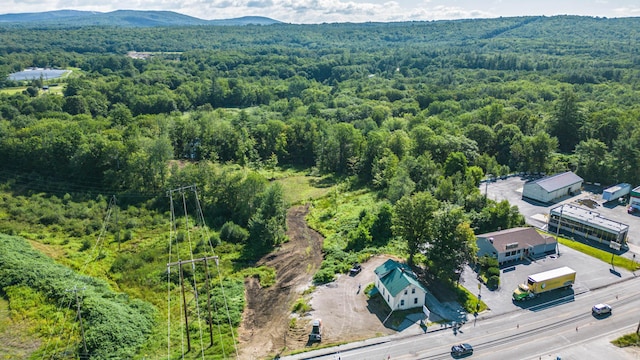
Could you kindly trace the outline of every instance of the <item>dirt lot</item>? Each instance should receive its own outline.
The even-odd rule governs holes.
[[[292,318],[296,317],[291,310],[294,303],[312,284],[312,277],[322,262],[322,236],[307,226],[305,217],[309,210],[308,205],[292,207],[288,212],[287,221],[289,241],[278,250],[260,260],[257,265],[267,265],[275,268],[277,272],[276,285],[262,289],[256,279],[247,279],[245,283],[247,304],[239,332],[240,359],[260,359],[269,358],[286,351],[318,346],[318,344],[308,344],[308,337],[312,320],[318,318],[323,322],[323,344],[358,340],[395,333],[392,329],[387,328],[381,324],[387,310],[381,304],[367,300],[363,292],[367,284],[374,281],[373,269],[385,261],[388,257],[376,257],[363,264],[363,271],[356,276],[342,275],[335,281],[329,284],[320,286],[310,295],[306,295],[313,311],[295,320],[295,326],[290,326]]]
[[[323,342],[331,343],[360,340],[374,337],[392,334],[396,331],[381,325],[388,313],[389,308],[379,302],[369,301],[363,292],[367,285],[374,282],[374,269],[389,258],[385,257],[375,257],[363,264],[363,269],[357,276],[341,275],[334,282],[318,287],[314,293],[311,302],[313,310],[309,319],[315,318],[322,319],[324,329]]]

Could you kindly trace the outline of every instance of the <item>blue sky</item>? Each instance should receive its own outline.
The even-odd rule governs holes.
[[[120,9],[139,10],[168,10],[204,19],[224,19],[245,16],[264,16],[289,23],[358,22],[422,21],[470,18],[488,18],[506,16],[544,15],[549,16],[565,14],[606,17],[640,17],[640,1],[636,0],[450,0],[209,0],[3,0],[0,13],[38,12],[65,9],[82,10],[106,12]]]

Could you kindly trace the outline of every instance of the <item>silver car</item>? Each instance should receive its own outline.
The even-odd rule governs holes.
[[[599,304],[597,304],[592,307],[592,313],[599,315],[611,313],[612,309],[610,305],[601,303]]]

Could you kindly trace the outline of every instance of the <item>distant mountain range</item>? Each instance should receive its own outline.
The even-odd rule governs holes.
[[[0,26],[41,27],[64,27],[97,26],[138,27],[198,26],[227,26],[250,25],[267,25],[276,24],[282,22],[265,17],[255,16],[248,16],[236,18],[219,20],[205,20],[169,11],[153,11],[119,10],[105,13],[101,12],[68,10],[59,10],[36,13],[29,13],[7,14],[0,15]]]

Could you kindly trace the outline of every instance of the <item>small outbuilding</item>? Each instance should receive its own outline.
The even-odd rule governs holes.
[[[533,227],[520,227],[477,235],[476,240],[479,249],[478,256],[481,257],[485,255],[496,258],[499,264],[503,264],[510,261],[521,260],[527,257],[537,257],[549,253],[555,253],[557,246],[557,240],[552,236],[545,236],[540,234]]]
[[[384,299],[392,310],[403,310],[412,308],[421,307],[425,304],[425,298],[428,290],[420,283],[415,274],[407,264],[402,263],[389,259],[374,270],[376,277],[375,283],[376,287]]]
[[[522,197],[528,199],[539,201],[545,203],[551,203],[562,198],[563,197],[578,194],[581,190],[583,182],[583,179],[571,171],[530,181],[525,183],[523,189]]]

